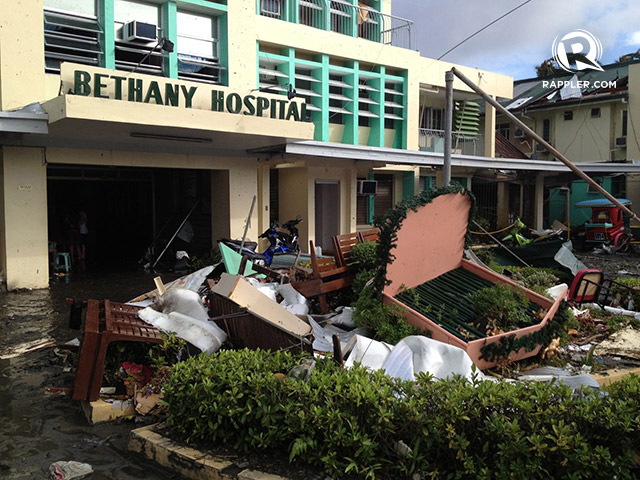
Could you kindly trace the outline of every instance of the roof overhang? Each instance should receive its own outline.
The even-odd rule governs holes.
[[[312,141],[286,143],[284,153],[288,154],[384,163],[393,164],[433,167],[438,167],[444,165],[444,157],[443,153],[404,150],[389,148],[383,148]],[[460,167],[480,169],[489,169],[564,173],[571,170],[559,161],[551,161],[496,158],[452,154],[452,167]],[[640,163],[584,163],[575,165],[586,173],[640,173]]]
[[[9,112],[0,111],[0,133],[16,133],[39,134],[48,134],[48,115],[45,113],[29,113],[17,111],[7,111]]]

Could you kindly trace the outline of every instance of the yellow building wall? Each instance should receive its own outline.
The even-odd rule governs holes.
[[[552,118],[554,134],[554,146],[572,161],[581,163],[594,162],[606,162],[610,160],[611,120],[611,105],[603,103],[554,110]],[[601,114],[599,118],[591,118],[591,108],[600,108]],[[573,120],[564,120],[564,111],[573,111]]]
[[[47,288],[49,275],[48,258],[47,194],[46,171],[43,148],[6,147],[2,148],[2,219],[0,223],[2,227],[3,259],[2,264],[8,289],[13,290],[17,288]]]
[[[279,209],[279,219],[282,223],[299,215],[303,217],[303,223],[299,224],[299,241],[300,249],[304,252],[308,252],[310,236],[309,232],[314,209],[314,204],[310,196],[307,167],[296,167],[294,168],[279,168],[278,173],[279,177],[278,181],[279,187],[278,195]]]
[[[2,2],[0,17],[0,110],[14,110],[33,102],[45,100],[44,68],[44,55],[43,0],[15,0],[11,2]]]

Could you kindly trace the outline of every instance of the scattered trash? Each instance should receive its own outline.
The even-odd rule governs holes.
[[[306,337],[310,336],[312,330],[310,325],[273,300],[264,295],[256,295],[257,291],[244,277],[237,275],[223,274],[212,290],[212,293],[230,300],[247,311],[271,325],[287,333],[301,341],[309,341]]]
[[[48,386],[50,387],[45,387],[45,395],[58,396],[71,396],[72,394],[72,388],[62,387]]]
[[[39,351],[53,347],[57,344],[49,337],[37,340],[23,343],[19,345],[9,349],[4,353],[0,354],[0,360],[5,360],[17,357],[24,354],[31,353]]]
[[[562,244],[560,248],[554,256],[554,260],[560,265],[566,268],[570,271],[572,275],[576,275],[578,271],[583,270],[587,268],[572,252],[573,247],[571,241]]]
[[[333,316],[329,317],[328,322],[332,325],[350,330],[356,328],[356,325],[352,318],[353,314],[353,307],[339,307],[335,310],[339,312],[338,314]]]
[[[74,461],[60,461],[52,464],[49,468],[49,480],[74,480],[83,478],[93,473],[93,469],[91,465]]]
[[[377,341],[360,335],[355,335],[351,340],[347,347],[350,352],[349,356],[345,362],[345,367],[350,368],[357,362],[366,367],[377,370],[382,368],[386,359],[394,348],[394,346],[386,343]]]
[[[594,353],[599,356],[606,355],[616,355],[630,358],[640,360],[640,330],[635,329],[632,327],[628,327],[618,332],[613,334],[608,338],[596,346]]]
[[[527,381],[550,382],[554,380],[560,383],[567,385],[575,391],[585,388],[597,390],[601,390],[600,386],[596,379],[585,371],[581,374],[573,375],[569,370],[553,367],[541,367],[522,373],[518,378],[523,381]]]
[[[136,394],[135,400],[136,404],[135,408],[138,413],[142,415],[147,415],[157,408],[159,406],[159,402],[163,399],[162,394],[152,393],[146,397],[142,392]]]
[[[300,380],[305,381],[309,379],[313,370],[315,366],[315,360],[311,359],[306,359],[302,365],[298,365],[294,367],[288,372],[287,377],[296,380]]]
[[[351,340],[357,335],[364,335],[369,332],[364,328],[357,328],[351,331],[346,331],[334,325],[330,324],[323,327],[312,318],[308,317],[313,330],[314,341],[313,342],[313,350],[320,352],[333,352],[333,343],[332,339],[335,334],[338,337],[343,355],[347,355],[351,350],[352,345]]]
[[[458,374],[470,380],[474,377],[481,380],[485,378],[481,371],[475,369],[473,361],[463,349],[422,336],[409,336],[398,343],[385,360],[382,368],[391,376],[406,380],[414,380],[417,373],[428,373],[439,379],[446,379]]]

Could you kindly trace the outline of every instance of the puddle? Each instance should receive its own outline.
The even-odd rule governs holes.
[[[87,479],[99,479],[176,478],[173,474],[160,469],[127,451],[126,447],[130,430],[135,426],[131,423],[89,426],[77,402],[73,402],[67,397],[45,396],[44,389],[48,386],[72,387],[74,372],[65,373],[51,348],[0,360],[0,477],[8,479],[23,479],[44,478],[50,464],[60,460],[73,460],[91,464],[96,472]],[[0,294],[0,357],[26,344],[50,339],[61,344],[79,336],[79,331],[68,329],[68,308],[65,298],[94,299],[110,298],[115,301],[125,301],[153,288],[153,275],[141,271],[122,274],[111,273],[100,276],[87,274],[69,281],[53,283],[49,290],[28,291]],[[163,280],[167,282],[175,278],[163,275]],[[98,443],[108,437],[107,442]]]

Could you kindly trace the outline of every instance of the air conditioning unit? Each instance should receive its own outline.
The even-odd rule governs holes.
[[[626,148],[626,136],[624,136],[616,138],[616,147],[619,147]]]
[[[281,13],[281,0],[261,0],[261,14],[274,17],[280,17]]]
[[[520,139],[521,138],[525,138],[526,136],[523,130],[519,128],[516,128],[514,132],[514,138],[516,138]]]
[[[541,152],[546,152],[547,150],[545,146],[545,145],[538,143],[536,145],[536,152],[543,153]]]
[[[374,180],[357,180],[357,193],[360,195],[375,195],[377,192],[377,186],[378,182]]]
[[[157,25],[134,21],[131,22],[127,23],[123,26],[123,40],[126,42],[145,42],[145,43],[157,41]]]

